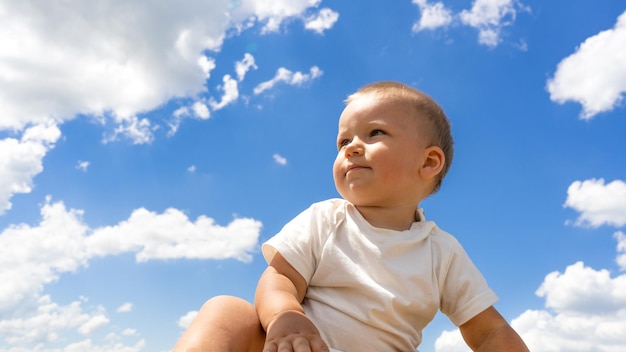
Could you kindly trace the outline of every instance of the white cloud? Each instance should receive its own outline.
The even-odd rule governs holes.
[[[325,8],[320,10],[317,14],[310,16],[305,19],[305,28],[316,32],[322,34],[326,30],[330,29],[335,24],[339,17],[338,13],[328,8]]]
[[[287,164],[287,159],[284,157],[278,154],[273,154],[273,158],[276,163],[283,166]]]
[[[532,352],[586,352],[590,351],[607,352],[622,352],[626,343],[626,274],[614,276],[606,269],[596,270],[587,266],[581,261],[567,267],[563,273],[556,271],[547,275],[536,293],[540,297],[545,298],[546,310],[528,310],[511,321],[511,325],[520,335]],[[457,352],[468,351],[458,331],[444,331],[436,341],[436,352]],[[618,263],[626,248],[626,237],[619,231],[615,236],[618,241]]]
[[[108,226],[94,230],[93,234],[86,239],[86,244],[91,256],[103,256],[114,255],[129,252],[136,252],[136,261],[141,262],[157,259],[220,259],[233,258],[248,263],[252,258],[251,252],[256,250],[258,238],[261,226],[261,222],[247,218],[237,218],[225,227],[215,224],[213,219],[203,216],[198,217],[195,222],[190,221],[186,215],[179,210],[171,208],[160,214],[141,208],[133,211],[129,219],[114,226]]]
[[[253,219],[237,218],[226,226],[219,226],[210,218],[201,215],[194,223],[178,210],[169,208],[162,215],[142,209],[135,210],[127,220],[115,225],[92,230],[82,221],[82,210],[67,210],[62,202],[52,203],[49,197],[41,208],[42,219],[36,227],[24,224],[12,225],[0,232],[0,330],[0,343],[18,346],[37,341],[56,341],[58,337],[72,331],[88,335],[108,325],[109,319],[101,306],[86,312],[81,300],[62,306],[52,302],[49,296],[43,295],[44,286],[59,279],[63,273],[74,272],[87,265],[91,258],[135,252],[138,261],[187,258],[216,259],[232,258],[246,262],[251,260],[253,251],[257,250],[261,223]],[[116,310],[123,313],[133,307],[129,303],[125,303]],[[77,344],[81,346],[92,343],[87,340]],[[124,350],[110,347],[103,351]]]
[[[195,165],[192,165],[188,167],[187,170],[188,172],[193,173],[195,172],[197,168],[196,167]]]
[[[209,104],[213,110],[219,110],[232,103],[239,97],[238,82],[229,75],[228,74],[223,76],[223,85],[219,88],[223,91],[223,95],[219,103],[214,100],[215,99],[210,98]]]
[[[123,126],[115,132],[114,137],[128,136],[135,142],[146,143],[147,135],[138,136],[137,132],[145,133],[147,122],[135,117],[160,106],[173,98],[193,97],[207,92],[205,84],[216,64],[205,52],[219,52],[229,30],[247,28],[258,22],[264,23],[264,31],[276,31],[285,20],[303,17],[309,9],[318,7],[320,0],[274,0],[212,1],[190,0],[183,6],[171,1],[155,6],[150,2],[106,1],[98,6],[98,11],[78,0],[69,0],[59,7],[46,2],[27,3],[2,0],[0,16],[0,36],[3,40],[0,49],[0,106],[0,130],[9,129],[19,130],[29,125],[45,122],[52,118],[59,122],[71,119],[79,114],[101,116]]]
[[[466,343],[465,343],[459,330],[455,329],[450,331],[444,330],[436,340],[435,343],[435,351],[440,352],[471,352]]]
[[[620,231],[619,231],[614,234],[614,236],[618,242],[617,250],[618,254],[617,259],[616,257],[616,262],[619,266],[621,271],[626,271],[626,234]]]
[[[474,0],[471,10],[464,10],[457,14],[454,13],[441,2],[436,2],[432,3],[427,0],[413,0],[412,2],[419,7],[421,14],[419,21],[415,22],[412,29],[415,33],[424,30],[432,30],[442,27],[446,27],[453,23],[459,23],[477,29],[479,32],[478,43],[491,47],[495,47],[501,42],[502,30],[503,28],[512,24],[516,17],[518,11],[531,11],[528,7],[523,6],[520,1],[512,0]]]
[[[565,58],[558,64],[554,77],[548,80],[547,87],[551,100],[560,103],[570,101],[579,102],[582,106],[581,118],[590,119],[599,113],[612,110],[623,101],[623,95],[626,90],[626,41],[626,11],[620,15],[614,28],[603,31],[585,40],[576,50],[573,54]]]
[[[118,307],[116,311],[119,313],[124,313],[131,312],[133,307],[133,304],[129,302],[126,302],[119,307]]]
[[[211,117],[211,113],[204,101],[198,100],[189,106],[183,106],[177,109],[172,113],[172,117],[167,123],[168,127],[167,136],[171,137],[177,132],[180,125],[185,118],[193,117],[205,120],[209,119]]]
[[[610,273],[607,269],[596,270],[585,266],[583,262],[578,262],[567,267],[564,273],[552,272],[545,277],[544,281],[536,293],[540,297],[544,297],[546,301],[546,307],[560,313],[594,315],[600,315],[626,309],[626,274],[612,279]]]
[[[591,179],[583,181],[576,181],[571,184],[567,191],[567,197],[564,207],[568,207],[580,212],[579,218],[573,223],[578,226],[585,226],[598,227],[602,225],[608,225],[618,227],[626,225],[626,182],[619,180],[615,180],[605,185],[604,179]]]
[[[199,118],[204,120],[209,119],[211,115],[209,110],[208,107],[204,103],[200,101],[196,101],[192,106],[192,110],[193,110],[195,116]]]
[[[508,21],[514,20],[517,12],[514,0],[475,0],[471,10],[463,10],[460,15],[462,23],[478,29],[479,31],[479,43],[492,47],[499,44],[500,40],[500,32],[502,27],[510,24]]]
[[[90,115],[109,128],[101,140],[106,143],[126,138],[135,144],[151,143],[160,127],[143,115],[173,99],[197,99],[208,92],[205,84],[217,63],[205,53],[219,51],[228,31],[248,27],[260,20],[268,31],[289,18],[302,18],[310,8],[317,8],[320,0],[244,1],[239,2],[190,0],[184,7],[172,2],[153,7],[150,3],[113,0],[101,4],[96,11],[79,0],[69,0],[61,7],[44,2],[33,4],[0,0],[0,59],[0,131],[7,130],[17,134],[24,132],[23,138],[7,138],[0,140],[0,215],[11,208],[10,199],[17,193],[32,192],[34,177],[43,170],[42,159],[61,135],[56,126],[79,115]],[[217,110],[237,100],[239,93],[236,80],[227,75],[222,86],[223,94],[219,102],[209,98],[210,107]],[[209,118],[209,110],[198,105],[177,110],[167,123],[167,136],[175,134],[183,118],[189,116],[191,107],[198,118]],[[250,54],[237,64],[237,75],[241,80],[249,68],[256,68]],[[86,170],[87,164],[79,164],[79,169]]]
[[[183,329],[187,329],[191,323],[193,319],[197,316],[198,312],[196,311],[189,311],[189,312],[184,315],[185,316],[180,317],[176,324]]]
[[[122,331],[122,335],[127,336],[135,336],[137,335],[137,331],[134,329],[131,328],[127,328]]]
[[[20,139],[8,138],[0,140],[0,215],[4,214],[5,210],[10,210],[12,206],[10,200],[13,195],[19,193],[30,193],[33,187],[33,178],[43,170],[42,160],[49,150],[53,148],[61,133],[57,126],[53,124],[45,124],[32,126],[25,130]]]
[[[81,171],[86,172],[90,164],[90,162],[88,161],[84,161],[80,160],[77,162],[76,169],[77,169]]]
[[[235,8],[231,12],[234,19],[242,23],[242,17],[249,17],[250,12],[255,14],[257,21],[265,23],[262,31],[264,33],[275,32],[279,30],[282,23],[286,20],[293,17],[299,17],[309,8],[315,8],[320,4],[321,0],[241,0]]]
[[[51,301],[50,296],[46,295],[41,297],[37,300],[35,309],[27,312],[23,312],[18,316],[6,318],[0,320],[0,341],[13,345],[26,344],[36,342],[54,342],[58,340],[61,332],[68,330],[72,330],[85,335],[88,335],[107,324],[108,320],[102,307],[98,307],[90,312],[85,312],[81,301],[75,301],[65,306],[61,306]]]
[[[131,346],[127,346],[120,343],[109,344],[102,346],[94,345],[91,339],[86,339],[86,340],[75,343],[70,344],[63,348],[63,352],[82,352],[86,351],[93,352],[136,352],[143,351],[146,345],[145,341],[143,340],[138,341],[135,345]],[[52,352],[58,352],[58,350],[45,350]]]
[[[189,108],[185,106],[184,106],[177,109],[173,112],[173,116],[177,118],[181,118],[189,115]]]
[[[254,57],[250,54],[245,52],[244,57],[241,61],[237,61],[235,64],[235,69],[237,76],[238,81],[242,81],[245,77],[246,73],[252,68],[254,69],[258,69],[258,67],[256,66]]]
[[[183,119],[190,115],[189,107],[183,106],[174,111],[172,114],[172,118],[167,122],[168,126],[168,130],[167,135],[168,137],[172,137],[178,130]]]
[[[427,0],[413,0],[413,3],[419,6],[421,14],[420,20],[413,25],[413,31],[416,32],[426,29],[432,30],[440,27],[444,27],[448,25],[452,22],[453,18],[452,12],[448,9],[445,6],[442,2],[437,2],[433,4],[427,2]]]
[[[111,135],[103,138],[103,143],[107,143],[119,140],[120,137],[129,139],[135,144],[144,144],[151,143],[154,139],[153,131],[158,127],[153,126],[149,120],[145,118],[139,118],[136,116],[129,116],[131,117],[115,118],[117,125]]]
[[[532,351],[540,352],[545,351],[565,352],[574,351],[591,351],[614,352],[622,351],[626,343],[626,273],[616,277],[611,277],[607,269],[597,270],[585,266],[581,261],[566,268],[564,273],[554,272],[547,276],[537,293],[541,297],[545,297],[547,310],[529,310],[512,321],[512,326],[518,331]]]
[[[48,3],[27,4],[3,1],[5,13],[0,22],[0,36],[4,39],[0,50],[0,100],[7,103],[0,106],[0,128],[22,128],[25,124],[42,122],[52,116],[60,120],[72,119],[77,113],[102,115],[108,112],[122,119],[127,119],[141,112],[153,109],[173,97],[203,92],[206,73],[198,64],[202,51],[219,49],[228,26],[226,1],[193,1],[182,7],[173,2],[155,6],[148,2],[128,2],[121,0],[114,0],[101,3],[97,11],[79,1],[66,2],[64,6],[54,6]]]
[[[0,292],[0,317],[3,312],[11,311],[19,304],[31,304],[41,294],[44,285],[56,281],[61,273],[68,272],[74,272],[80,267],[87,264],[87,258],[84,247],[84,238],[87,228],[81,221],[82,212],[75,210],[67,211],[62,203],[49,204],[49,198],[41,210],[42,221],[35,228],[27,225],[13,225],[3,230],[0,234]]]
[[[103,314],[98,314],[90,317],[78,328],[78,332],[84,335],[89,335],[96,331],[100,329],[104,326],[109,323],[109,319]]]
[[[255,95],[261,94],[261,93],[274,87],[276,84],[281,82],[289,85],[293,85],[298,86],[313,80],[319,77],[323,74],[323,71],[316,66],[310,68],[308,75],[299,71],[294,73],[286,68],[280,67],[277,71],[275,76],[270,80],[261,83],[255,87],[253,91]]]
[[[198,64],[201,68],[204,73],[206,78],[210,78],[210,73],[216,66],[215,60],[211,58],[209,58],[205,56],[201,56],[198,60]]]

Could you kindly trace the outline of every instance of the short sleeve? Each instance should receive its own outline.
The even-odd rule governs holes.
[[[262,246],[262,252],[266,261],[270,263],[272,259],[277,252],[281,254],[308,283],[315,272],[322,248],[330,231],[329,220],[333,218],[327,214],[329,211],[329,201],[316,203],[295,217],[282,228],[281,231],[267,241]]]
[[[485,279],[478,269],[471,260],[460,244],[455,240],[446,266],[442,267],[445,273],[443,277],[441,295],[441,311],[448,316],[456,326],[460,326],[472,318],[497,302],[498,298],[494,291],[489,287]]]

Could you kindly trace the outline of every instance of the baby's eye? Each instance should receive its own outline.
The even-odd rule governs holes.
[[[376,129],[372,131],[371,130],[370,135],[371,137],[385,134],[385,132],[379,129]]]
[[[342,140],[338,143],[338,147],[340,148],[344,147],[350,143],[350,140],[348,139],[344,139]]]

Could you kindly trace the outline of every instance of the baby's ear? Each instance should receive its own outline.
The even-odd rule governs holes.
[[[439,174],[443,168],[445,161],[445,155],[443,151],[440,147],[436,146],[432,146],[424,149],[424,161],[420,169],[420,175],[425,179],[429,179],[433,178]]]

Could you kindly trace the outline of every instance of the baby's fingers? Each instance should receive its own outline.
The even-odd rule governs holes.
[[[302,337],[300,337],[293,340],[284,340],[277,343],[273,342],[267,342],[264,348],[263,352],[330,352],[326,344],[319,338],[312,341]]]
[[[316,338],[318,339],[314,339],[309,342],[310,344],[311,352],[330,352],[330,351],[329,347],[325,344],[321,338]]]

